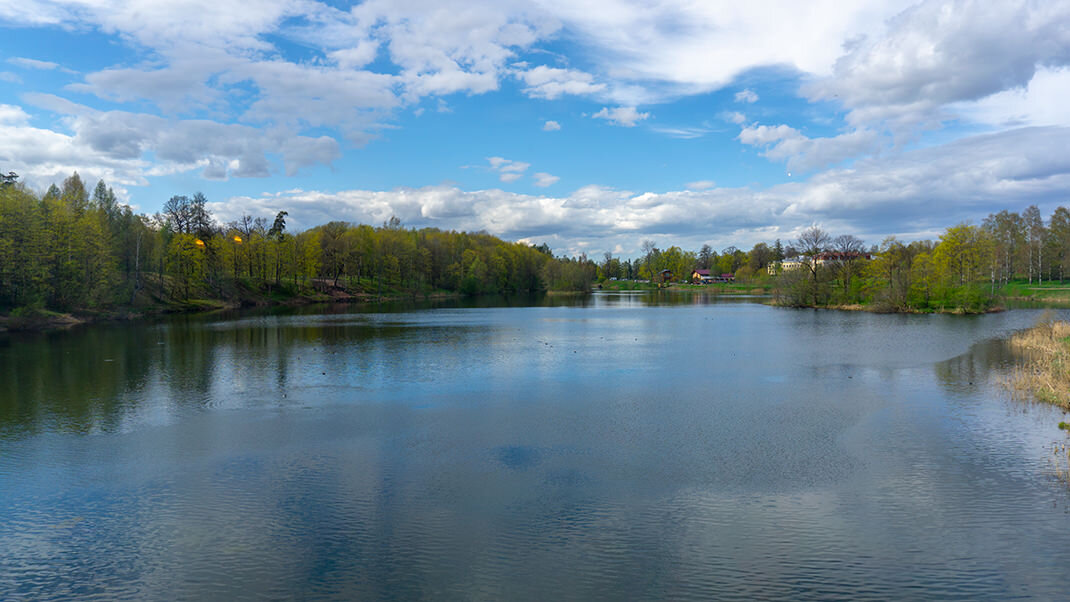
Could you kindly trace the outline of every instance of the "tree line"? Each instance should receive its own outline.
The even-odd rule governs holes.
[[[336,288],[380,296],[441,291],[473,295],[548,290],[587,290],[594,279],[653,279],[665,268],[685,279],[695,268],[734,274],[737,281],[769,284],[783,304],[812,306],[865,303],[895,311],[947,309],[982,310],[992,304],[998,290],[1017,278],[1025,282],[1064,281],[1070,273],[1070,211],[1059,206],[1046,221],[1035,204],[1018,213],[1004,210],[987,216],[980,225],[961,224],[947,228],[938,240],[905,243],[892,237],[869,247],[852,235],[833,237],[816,226],[790,242],[757,243],[747,252],[730,245],[719,253],[706,244],[697,253],[674,246],[662,250],[652,241],[643,241],[641,256],[626,260],[606,253],[599,264],[585,258],[554,257],[549,247],[506,242],[488,234],[405,228],[396,217],[377,227],[334,221],[298,233],[287,229],[285,210],[273,216],[246,216],[222,225],[210,214],[204,194],[172,196],[156,215],[137,214],[117,201],[115,193],[101,180],[90,193],[77,172],[39,196],[19,182],[17,174],[0,175],[0,311],[24,307],[62,310],[136,305],[146,288],[174,300],[236,297],[242,289],[283,295]],[[786,259],[801,257],[797,270],[780,269]]]
[[[1021,213],[1004,210],[987,216],[980,225],[962,224],[948,227],[937,241],[923,240],[906,243],[891,237],[867,248],[863,240],[848,234],[834,237],[817,226],[805,230],[798,239],[788,242],[758,243],[748,252],[731,246],[718,253],[705,244],[697,253],[674,246],[661,250],[651,241],[643,241],[641,256],[627,261],[606,253],[598,266],[598,278],[654,279],[661,270],[670,270],[678,278],[686,278],[696,269],[708,269],[715,274],[733,273],[737,282],[768,284],[782,304],[798,306],[821,306],[863,304],[890,311],[921,311],[944,310],[983,311],[992,305],[1000,289],[1013,280],[1039,285],[1046,281],[1065,281],[1070,274],[1070,211],[1059,206],[1046,221],[1034,204]]]
[[[489,234],[405,228],[396,217],[378,227],[335,221],[297,233],[287,229],[285,210],[272,217],[246,215],[222,225],[209,212],[204,194],[172,196],[155,216],[139,214],[117,201],[114,191],[100,180],[90,194],[77,172],[39,196],[18,181],[18,174],[8,173],[0,183],[0,311],[32,308],[65,311],[136,305],[150,292],[174,300],[234,298],[243,290],[288,295],[336,289],[381,296],[440,292],[469,294],[514,293],[552,290],[587,290],[596,273],[596,265],[585,258],[554,257],[548,246],[505,242]]]

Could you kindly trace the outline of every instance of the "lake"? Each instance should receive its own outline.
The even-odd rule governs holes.
[[[1063,412],[1006,398],[995,381],[1009,358],[999,338],[1035,323],[1041,312],[1026,309],[982,316],[894,315],[775,308],[731,297],[606,293],[584,298],[414,306],[320,308],[93,325],[66,332],[0,337],[0,599],[421,599],[536,600],[579,599],[957,599],[1062,598],[1070,588],[1070,485],[1059,476],[1052,445],[1067,439],[1057,428]]]

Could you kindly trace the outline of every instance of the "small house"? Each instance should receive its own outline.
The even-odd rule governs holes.
[[[662,269],[658,274],[659,281],[662,283],[667,283],[673,281],[674,275],[672,271],[668,269]]]
[[[714,281],[710,270],[706,269],[694,269],[691,275],[691,282],[694,284],[708,284]]]

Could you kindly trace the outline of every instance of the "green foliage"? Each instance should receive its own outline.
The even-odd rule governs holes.
[[[1005,211],[989,216],[980,227],[964,224],[949,227],[937,242],[919,241],[906,244],[891,238],[882,243],[871,260],[827,260],[827,250],[845,254],[862,252],[862,241],[848,235],[835,238],[813,227],[792,243],[757,244],[748,252],[730,246],[717,253],[705,244],[698,253],[671,246],[664,250],[644,240],[641,257],[629,260],[606,254],[598,264],[586,258],[555,258],[546,243],[536,246],[506,242],[487,234],[405,228],[396,216],[377,227],[335,221],[298,233],[286,232],[286,211],[255,217],[246,215],[223,227],[209,214],[204,194],[172,196],[155,218],[134,214],[102,180],[90,193],[77,172],[39,197],[9,174],[0,185],[0,312],[21,308],[62,310],[105,308],[133,303],[151,277],[154,299],[164,294],[173,300],[230,299],[247,289],[272,298],[304,290],[342,288],[353,294],[378,295],[442,291],[474,295],[554,290],[587,291],[594,281],[653,279],[662,270],[671,270],[677,280],[686,280],[694,268],[732,274],[749,286],[769,282],[781,304],[819,306],[862,303],[891,311],[985,311],[999,294],[1035,298],[1063,295],[1050,282],[1063,279],[1070,264],[1070,211],[1060,206],[1046,225],[1035,206],[1020,214]],[[767,267],[799,253],[806,258],[801,269],[768,276]]]

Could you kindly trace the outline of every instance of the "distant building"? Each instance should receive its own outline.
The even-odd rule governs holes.
[[[691,282],[694,284],[709,284],[714,280],[709,269],[694,269],[691,275]]]
[[[660,282],[665,283],[671,282],[675,276],[672,271],[668,269],[664,269],[659,272],[658,275]]]
[[[782,272],[793,271],[802,268],[808,264],[808,259],[801,256],[796,256],[779,261],[771,262],[767,267],[767,273],[771,275],[775,275]]]
[[[785,259],[778,262],[771,262],[767,268],[767,272],[771,275],[775,275],[782,272],[791,271],[810,265],[819,266],[831,262],[839,263],[847,261],[851,261],[860,259],[869,261],[873,259],[873,255],[869,253],[859,252],[847,252],[830,251],[820,253],[812,258],[804,256],[797,256]]]

